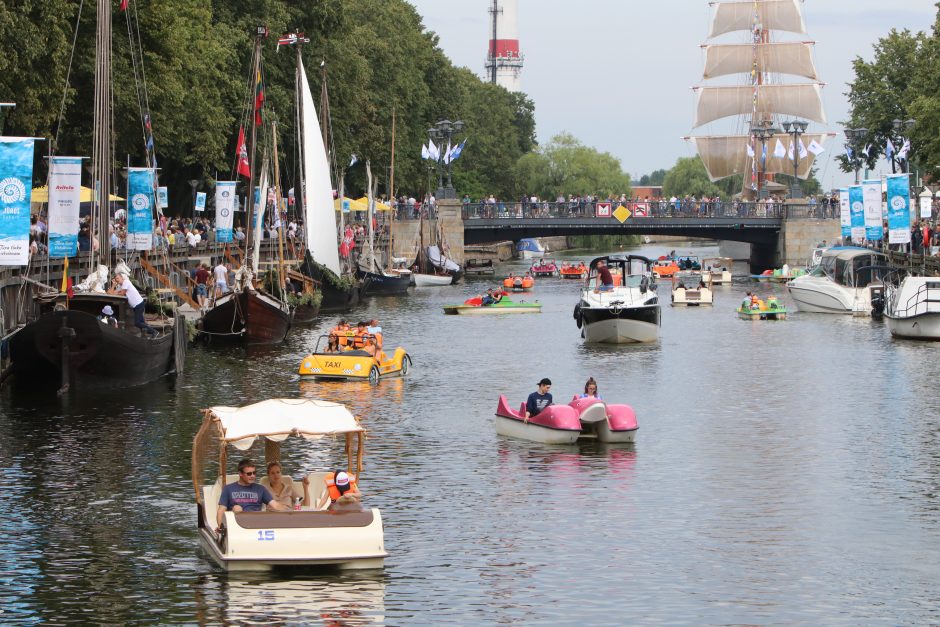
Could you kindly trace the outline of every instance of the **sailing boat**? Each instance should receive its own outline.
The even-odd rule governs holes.
[[[324,140],[301,55],[302,44],[310,42],[302,33],[293,33],[281,37],[278,45],[296,45],[296,57],[295,98],[296,103],[298,143],[300,150],[300,183],[302,207],[304,218],[305,258],[300,267],[301,273],[319,282],[322,296],[320,312],[346,311],[359,302],[359,285],[354,276],[343,272],[339,258],[339,232],[336,222],[329,163]]]
[[[442,286],[458,283],[463,274],[461,266],[446,256],[443,235],[439,219],[435,233],[434,243],[426,247],[424,243],[424,216],[423,211],[419,220],[419,238],[417,258],[415,264],[417,271],[413,274],[415,286],[420,287]]]
[[[366,166],[368,193],[368,250],[359,257],[359,268],[360,276],[363,282],[363,293],[367,295],[396,295],[405,294],[411,282],[411,271],[400,271],[390,272],[383,269],[376,259],[374,243],[374,220],[375,204],[373,180],[371,170],[371,164],[367,159]],[[390,238],[389,245],[389,254],[390,256],[392,243]]]
[[[801,0],[714,1],[714,14],[708,39],[713,42],[704,45],[705,64],[703,81],[740,75],[749,77],[744,85],[718,85],[711,83],[693,88],[696,95],[696,111],[693,126],[697,128],[725,118],[733,118],[734,133],[686,137],[695,145],[712,182],[741,173],[744,178],[744,195],[753,199],[771,186],[782,187],[773,182],[773,173],[794,173],[794,151],[799,153],[797,177],[806,180],[825,141],[835,134],[823,133],[804,133],[793,146],[791,135],[780,130],[782,115],[824,124],[826,120],[821,97],[821,88],[813,58],[813,43],[805,41],[778,41],[776,35],[781,32],[802,35],[806,33]],[[745,33],[744,42],[724,43],[713,41],[729,33]],[[805,121],[783,123],[783,127],[798,124],[805,130]],[[799,77],[800,82],[786,82],[784,75]]]
[[[151,339],[134,326],[134,312],[126,296],[106,293],[111,264],[110,233],[110,194],[112,177],[111,2],[98,2],[97,17],[92,176],[99,193],[94,195],[91,215],[96,218],[98,249],[93,258],[96,268],[74,293],[64,280],[62,290],[28,279],[29,283],[44,289],[32,298],[31,320],[9,340],[12,362],[18,381],[34,385],[59,384],[59,394],[66,392],[73,384],[84,389],[91,388],[124,387],[146,383],[172,371],[181,372],[185,356],[186,339],[185,322],[181,315],[150,322],[158,331]],[[152,229],[155,179],[149,169],[147,179],[150,187],[130,198],[134,211],[140,215],[148,230]],[[112,311],[114,320],[99,321],[103,311]],[[131,271],[124,263],[116,269],[129,276]],[[141,239],[148,249],[152,232]],[[64,275],[68,275],[68,256],[67,252]]]
[[[246,233],[247,251],[247,263],[236,272],[232,291],[215,298],[201,320],[201,331],[211,339],[236,340],[248,345],[276,344],[285,340],[291,325],[291,314],[289,306],[274,295],[255,285],[254,277],[258,274],[259,263],[260,232],[263,227],[264,207],[267,201],[267,170],[266,159],[261,169],[260,185],[257,190],[252,186],[256,174],[257,122],[250,122],[252,126],[249,171],[248,217]],[[263,27],[257,30],[253,62],[252,80],[257,82],[261,69],[261,48],[267,33]],[[257,85],[253,83],[251,93],[255,93]]]

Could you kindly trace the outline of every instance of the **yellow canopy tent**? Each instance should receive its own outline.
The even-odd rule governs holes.
[[[344,199],[349,203],[349,210],[354,212],[357,211],[361,211],[365,212],[368,211],[368,206],[367,202],[363,202],[358,200],[354,200],[348,197]],[[340,212],[341,208],[340,199],[338,198],[334,200],[334,205],[336,210]]]
[[[388,205],[377,200],[375,202],[375,211],[390,211],[391,207]],[[366,208],[365,210],[368,210],[368,197],[362,197],[355,202],[364,204]]]
[[[36,204],[43,204],[48,203],[48,189],[47,185],[31,189],[31,203]],[[93,189],[82,186],[80,189],[80,203],[92,202]],[[125,199],[112,194],[110,197],[110,202],[124,201]]]

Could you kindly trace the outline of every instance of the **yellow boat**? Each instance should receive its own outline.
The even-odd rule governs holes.
[[[366,350],[353,348],[342,349],[338,352],[331,352],[325,349],[329,346],[329,336],[323,335],[318,340],[315,350],[302,359],[298,372],[301,377],[309,377],[320,380],[367,380],[374,385],[382,378],[407,375],[411,366],[411,358],[403,348],[397,346],[390,355],[378,350],[374,356]],[[371,339],[374,336],[364,336]]]

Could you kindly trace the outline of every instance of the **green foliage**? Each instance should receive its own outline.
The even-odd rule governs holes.
[[[633,246],[638,245],[642,242],[640,236],[634,235],[590,235],[588,236],[569,236],[568,243],[570,247],[579,249],[600,250],[610,250],[626,246]]]
[[[705,195],[711,197],[722,194],[722,189],[710,181],[703,163],[698,157],[679,158],[675,165],[665,175],[663,183],[663,193],[664,197],[676,196],[681,198],[687,195],[700,198]]]
[[[665,169],[660,169],[641,177],[638,185],[643,186],[662,186],[667,172]]]
[[[527,195],[536,194],[541,197],[553,199],[563,194],[630,195],[632,191],[630,176],[623,171],[619,160],[610,154],[583,145],[570,134],[559,134],[551,139],[547,145],[523,156],[518,161],[515,169],[517,193]]]
[[[322,294],[319,292],[308,293],[310,292],[303,292],[298,294],[293,293],[287,294],[287,303],[292,307],[296,307],[306,305],[317,307],[322,303]]]

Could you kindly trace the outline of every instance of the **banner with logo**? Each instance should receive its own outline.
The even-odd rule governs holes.
[[[841,236],[845,242],[851,237],[851,214],[849,194],[848,188],[843,188],[839,190]]]
[[[158,202],[158,206],[161,211],[168,208],[168,188],[165,186],[159,186],[157,192]]]
[[[48,245],[50,258],[72,257],[78,254],[78,238],[80,218],[80,204],[82,161],[81,157],[65,157],[53,156],[50,161],[50,169],[48,195]]]
[[[131,250],[148,250],[152,249],[153,222],[155,199],[154,192],[155,170],[151,168],[128,168],[128,185],[127,248]]]
[[[882,194],[882,190],[881,179],[876,180],[866,180],[862,182],[862,188],[864,209],[865,229],[865,236],[868,241],[879,241],[883,239]]]
[[[900,174],[898,175],[888,175],[887,180],[887,202],[889,237],[889,244],[906,244],[911,242],[910,188],[909,181],[909,174]]]
[[[236,196],[236,181],[218,181],[216,184],[216,241],[220,243],[229,243],[233,241],[233,220],[235,208]]]
[[[29,264],[30,203],[32,184],[32,174],[34,151],[34,142],[33,138],[8,137],[0,137],[0,266],[6,265],[15,266]]]
[[[920,217],[924,219],[930,219],[932,216],[932,203],[933,201],[932,196],[924,195],[919,198],[920,204]]]
[[[206,202],[207,196],[205,192],[199,192],[196,194],[195,207],[195,211],[200,212],[205,211],[206,206]]]
[[[849,196],[851,219],[851,236],[853,241],[860,243],[864,240],[865,236],[864,195],[861,185],[849,186]]]

